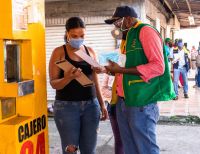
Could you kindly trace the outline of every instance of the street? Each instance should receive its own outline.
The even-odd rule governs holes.
[[[157,131],[158,139],[158,143],[160,147],[160,153],[163,154],[200,154],[200,147],[199,149],[200,141],[200,125],[182,125],[170,124],[170,125],[166,123],[167,124],[158,124]],[[100,123],[100,127],[98,137],[97,150],[97,154],[114,154],[114,143],[113,136],[109,120]],[[56,128],[53,118],[49,118],[49,144],[50,154],[61,154],[61,150],[60,143],[59,135]]]

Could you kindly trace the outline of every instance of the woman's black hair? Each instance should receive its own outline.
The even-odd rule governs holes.
[[[70,29],[79,28],[85,28],[85,25],[83,21],[80,17],[72,17],[67,20],[65,25],[66,31],[69,31]],[[65,33],[64,37],[64,41],[67,42],[67,37]]]
[[[72,17],[67,20],[65,25],[66,31],[69,31],[70,29],[79,28],[85,28],[85,25],[83,21],[80,17]]]

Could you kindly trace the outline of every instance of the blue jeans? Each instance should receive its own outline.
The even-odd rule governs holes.
[[[188,92],[188,83],[187,72],[185,67],[177,69],[174,69],[174,89],[177,96],[178,96],[178,83],[180,74],[182,74],[183,79],[184,83],[183,87],[184,91],[184,94],[187,94]]]
[[[200,67],[197,68],[197,73],[195,77],[197,87],[200,87]]]
[[[120,98],[118,98],[117,107],[117,118],[118,122],[124,150],[126,154],[159,154],[159,148],[156,142],[156,132],[155,134],[156,129],[156,125],[159,118],[159,110],[156,102],[145,106],[143,107],[134,107],[126,106],[124,100]]]
[[[114,142],[115,154],[124,154],[124,152],[121,138],[118,124],[116,114],[116,105],[112,105],[108,104],[107,108],[108,112],[111,125],[113,132],[114,138]]]
[[[95,154],[96,149],[97,137],[97,131],[99,126],[100,114],[100,107],[97,99],[92,99],[88,101],[62,101],[56,100],[54,106],[54,111],[55,117],[54,115],[55,122],[61,138],[61,142],[62,146],[63,154],[73,154],[69,152],[65,151],[67,146],[68,147],[72,145],[78,148],[79,146],[80,152],[82,154]],[[77,152],[73,153],[76,154]]]

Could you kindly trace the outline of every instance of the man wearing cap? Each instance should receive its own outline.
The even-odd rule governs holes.
[[[165,100],[169,100],[175,97],[168,67],[166,53],[163,54],[163,44],[158,32],[149,25],[141,23],[137,19],[137,15],[134,9],[128,6],[117,7],[111,19],[104,20],[108,24],[114,24],[116,28],[119,28],[122,33],[127,36],[124,48],[126,53],[126,58],[125,67],[120,66],[116,63],[109,61],[109,64],[106,68],[108,73],[117,74],[116,83],[114,89],[116,88],[117,102],[116,109],[119,128],[125,154],[159,154],[159,148],[156,142],[156,136],[155,129],[159,116],[159,112],[157,104],[157,101]]]
[[[186,53],[185,52],[183,49],[184,44],[183,44],[182,40],[179,40],[177,44],[178,48],[176,49],[174,49],[174,60],[172,61],[174,70],[174,89],[176,94],[176,98],[174,98],[174,100],[178,100],[178,83],[180,74],[181,74],[183,79],[184,85],[183,83],[184,96],[185,98],[189,98],[188,93],[188,82],[187,73],[190,68],[190,62],[188,58],[188,54]]]

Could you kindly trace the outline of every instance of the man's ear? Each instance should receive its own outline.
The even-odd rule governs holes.
[[[129,17],[129,16],[125,18],[128,23],[131,23],[132,20],[131,17]]]

